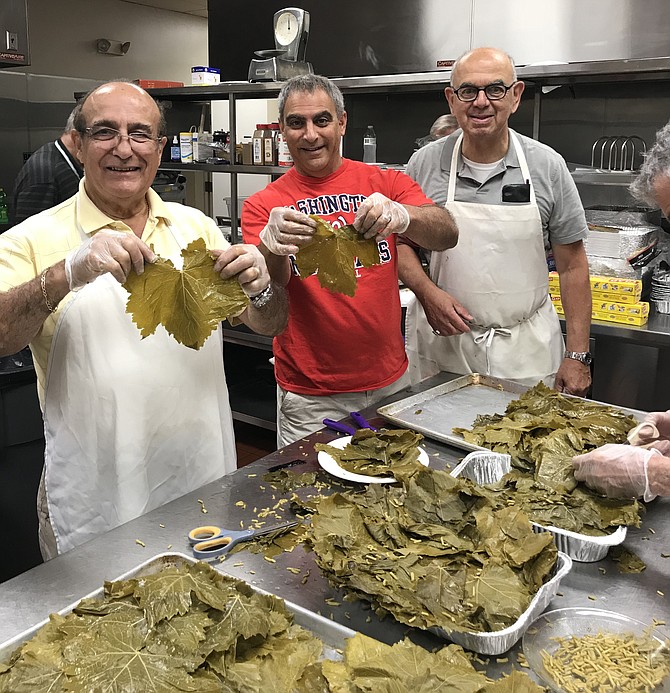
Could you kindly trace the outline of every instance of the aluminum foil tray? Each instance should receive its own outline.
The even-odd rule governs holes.
[[[470,428],[478,415],[503,413],[509,403],[530,388],[513,381],[474,373],[456,378],[451,381],[376,409],[379,415],[399,426],[408,428],[420,432],[429,437],[467,451],[488,449],[469,443],[460,435],[452,433],[455,427]],[[647,412],[596,402],[623,412],[642,422]]]
[[[294,622],[319,637],[324,642],[323,659],[341,660],[342,656],[340,651],[344,648],[346,639],[355,636],[355,631],[291,602],[284,600],[286,607],[294,616]],[[172,552],[159,554],[147,560],[115,579],[117,581],[153,574],[168,566],[180,566],[186,563],[193,564],[197,561],[192,557],[181,553]],[[15,649],[25,642],[33,637],[42,626],[48,623],[49,619],[47,618],[9,640],[0,645],[0,662],[7,662]],[[78,599],[70,605],[58,612],[61,616],[71,612],[83,598],[101,598],[104,594],[104,588],[102,587]],[[261,594],[271,594],[250,584],[251,589]]]
[[[553,535],[557,548],[576,561],[585,562],[594,562],[603,559],[607,554],[610,547],[622,544],[626,537],[627,528],[623,526],[618,527],[613,533],[606,536],[597,537],[581,534],[551,526],[545,526],[532,522],[534,532],[549,532]],[[511,470],[511,459],[509,455],[490,452],[476,451],[467,455],[460,464],[451,471],[452,476],[462,476],[471,480],[480,485],[495,483]]]
[[[500,631],[478,633],[449,631],[439,628],[429,629],[434,633],[467,649],[485,655],[500,655],[509,650],[519,640],[534,621],[547,607],[557,592],[561,580],[570,570],[572,566],[572,559],[564,553],[559,551],[552,577],[540,588],[532,600],[527,609],[513,625]]]

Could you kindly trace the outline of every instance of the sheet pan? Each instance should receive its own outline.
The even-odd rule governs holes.
[[[455,427],[470,428],[478,415],[485,414],[503,413],[509,403],[530,389],[513,381],[479,374],[469,374],[382,407],[377,410],[379,415],[398,426],[412,429],[434,439],[468,451],[487,449],[467,442],[461,436],[453,433]],[[600,403],[618,409],[640,421],[646,416],[646,412]]]
[[[328,659],[337,660],[342,660],[341,650],[345,647],[345,639],[355,636],[355,631],[308,610],[294,603],[284,600],[286,607],[294,616],[294,622],[319,637],[324,643],[323,657]],[[193,564],[197,561],[192,557],[176,552],[157,554],[129,571],[113,579],[124,580],[153,574],[168,566],[180,566],[185,563]],[[15,649],[33,637],[42,626],[49,622],[47,618],[9,640],[0,645],[0,662],[7,662]],[[88,594],[82,596],[70,605],[58,612],[61,616],[71,612],[83,598],[100,598],[104,596],[104,588],[102,587]],[[249,584],[255,592],[266,595],[271,593]]]

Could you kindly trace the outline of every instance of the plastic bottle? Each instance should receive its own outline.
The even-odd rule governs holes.
[[[281,132],[278,135],[277,145],[278,149],[278,165],[281,167],[289,167],[293,166],[293,160],[287,144],[286,140]]]
[[[179,139],[177,135],[174,135],[171,146],[171,153],[170,157],[172,162],[181,162],[181,153]]]
[[[372,125],[368,125],[363,140],[363,162],[368,163],[374,163],[377,161],[376,146],[376,135]]]
[[[5,192],[3,188],[0,188],[0,224],[8,224],[8,216],[7,197]]]

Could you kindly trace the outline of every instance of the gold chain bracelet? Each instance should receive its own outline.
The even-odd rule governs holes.
[[[46,288],[46,276],[50,268],[46,268],[48,269],[43,270],[40,276],[40,284],[45,304],[51,314],[56,311],[57,307],[52,304],[48,296]]]

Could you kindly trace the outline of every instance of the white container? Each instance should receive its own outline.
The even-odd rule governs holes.
[[[179,140],[181,163],[193,163],[193,146],[192,131],[180,132]]]
[[[202,66],[195,66],[191,68],[191,85],[216,84],[220,84],[220,70],[217,68]]]
[[[293,161],[292,156],[289,150],[288,145],[285,138],[281,132],[278,135],[278,165],[281,167],[289,167],[293,166]]]

